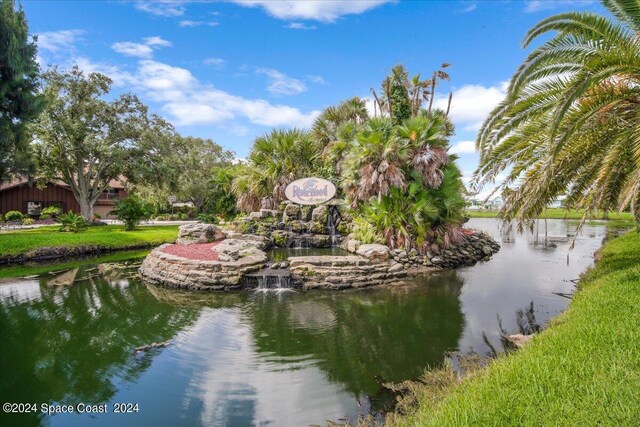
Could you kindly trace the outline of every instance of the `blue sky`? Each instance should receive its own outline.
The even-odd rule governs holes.
[[[253,139],[273,128],[308,127],[323,108],[353,96],[368,98],[372,87],[378,90],[381,81],[394,64],[403,63],[412,74],[428,75],[443,62],[451,63],[451,82],[441,85],[436,103],[444,106],[449,91],[453,91],[452,115],[457,132],[452,141],[452,150],[460,155],[459,165],[467,179],[476,167],[478,156],[473,150],[474,135],[484,117],[502,98],[505,84],[526,55],[520,44],[526,31],[544,17],[567,10],[603,11],[602,7],[593,0],[463,1],[401,1],[365,0],[345,2],[331,1],[128,1],[23,1],[31,31],[39,35],[39,59],[43,67],[56,63],[64,68],[77,64],[86,71],[98,71],[113,77],[115,93],[130,91],[138,95],[152,110],[172,122],[182,134],[210,138],[242,157],[247,155]]]

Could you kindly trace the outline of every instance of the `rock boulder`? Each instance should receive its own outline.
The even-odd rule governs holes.
[[[389,249],[387,246],[379,244],[363,244],[357,249],[356,253],[364,257],[372,260],[383,261],[387,261],[390,255],[389,253]]]
[[[206,243],[221,240],[226,237],[224,232],[219,228],[211,224],[199,223],[193,224],[186,224],[179,227],[178,238],[176,243],[183,244]]]

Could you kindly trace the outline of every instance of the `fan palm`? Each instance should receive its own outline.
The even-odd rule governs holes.
[[[585,208],[585,218],[594,210],[631,209],[640,225],[640,39],[640,0],[603,0],[603,4],[615,19],[584,12],[563,13],[543,20],[528,32],[523,43],[525,47],[537,38],[550,32],[555,32],[552,38],[531,53],[512,78],[505,100],[491,113],[480,130],[476,143],[481,155],[474,182],[477,188],[488,182],[492,182],[499,173],[507,170],[507,178],[498,188],[503,190],[505,205],[501,214],[505,219],[517,218],[523,224],[540,214],[552,200],[565,193],[570,208]]]
[[[366,201],[375,195],[379,199],[388,193],[392,187],[405,189],[406,185],[403,167],[406,161],[407,147],[396,135],[390,119],[384,118],[374,118],[369,121],[366,126],[358,132],[344,161],[343,185],[347,194],[352,200],[355,207],[361,201]]]
[[[305,131],[295,129],[291,130],[273,130],[269,133],[256,139],[249,155],[245,173],[238,174],[233,186],[238,202],[238,207],[246,211],[260,209],[262,200],[269,200],[272,208],[285,198],[284,191],[287,185],[294,180],[313,172],[314,165],[318,164],[321,151],[319,144]]]
[[[438,188],[442,182],[442,173],[441,169],[449,160],[447,153],[447,148],[448,142],[441,133],[443,122],[442,117],[436,117],[432,119],[425,117],[413,117],[405,122],[397,128],[397,133],[402,142],[404,142],[408,148],[411,167],[420,172],[423,183],[428,188]]]

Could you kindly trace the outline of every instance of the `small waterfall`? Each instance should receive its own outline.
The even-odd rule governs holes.
[[[293,290],[290,273],[288,269],[273,269],[269,267],[256,273],[251,274],[246,277],[249,279],[253,279],[257,281],[257,290],[261,291],[274,290],[278,291],[287,290]],[[255,287],[255,282],[253,282]]]
[[[298,236],[292,238],[292,248],[295,249],[304,249],[309,248],[309,236],[305,234],[306,235],[302,235]]]
[[[331,237],[331,242],[332,246],[336,246],[340,243],[339,240],[340,235],[339,234],[337,228],[342,218],[339,211],[337,207],[332,205],[333,206],[329,206],[328,216],[327,221],[327,228]]]

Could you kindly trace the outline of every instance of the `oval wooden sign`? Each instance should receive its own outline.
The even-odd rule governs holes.
[[[331,200],[336,195],[336,188],[334,184],[327,180],[315,177],[309,177],[296,180],[290,183],[285,190],[285,196],[293,203],[305,205],[317,205]]]

